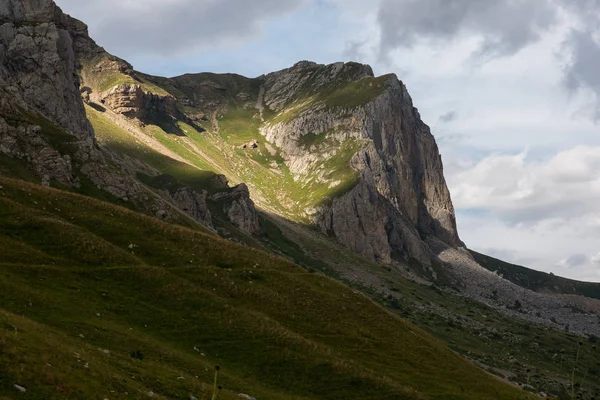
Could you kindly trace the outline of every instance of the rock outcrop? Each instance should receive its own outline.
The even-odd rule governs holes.
[[[178,208],[185,212],[198,221],[202,222],[206,225],[212,227],[212,222],[211,215],[206,203],[207,197],[207,193],[205,192],[199,193],[187,187],[183,187],[176,190],[171,196]]]
[[[451,247],[463,247],[457,232],[453,206],[444,178],[441,158],[435,141],[427,125],[423,123],[403,83],[394,74],[375,78],[370,67],[353,63],[340,63],[324,66],[302,61],[291,68],[265,76],[264,103],[270,108],[281,113],[282,117],[263,127],[262,132],[269,142],[282,149],[288,167],[300,180],[304,174],[313,173],[312,166],[327,159],[331,154],[325,153],[323,159],[319,159],[319,147],[301,145],[305,135],[325,135],[338,144],[354,140],[362,145],[349,164],[359,174],[358,185],[322,206],[316,221],[323,230],[363,256],[385,263],[398,259],[413,258],[428,265],[432,255],[423,239],[428,236],[436,237]],[[347,90],[348,85],[358,88],[361,92]],[[346,97],[336,97],[336,92],[342,92]]]
[[[248,188],[245,184],[240,184],[227,191],[222,191],[210,196],[210,200],[217,203],[221,206],[223,214],[227,216],[229,220],[233,225],[246,232],[252,235],[260,235],[262,230],[258,216],[252,200],[251,200]]]
[[[46,182],[53,180],[68,186],[78,186],[78,179],[74,176],[72,163],[76,160],[85,161],[94,158],[94,137],[92,128],[87,120],[79,92],[79,85],[72,39],[64,23],[66,19],[51,0],[11,0],[3,2],[0,8],[0,149],[4,154],[27,161]]]
[[[101,103],[116,113],[122,114],[130,118],[138,119],[145,122],[150,122],[162,119],[171,120],[184,119],[184,117],[177,108],[175,98],[167,95],[163,96],[152,93],[143,89],[141,85],[137,84],[120,84],[99,95]]]

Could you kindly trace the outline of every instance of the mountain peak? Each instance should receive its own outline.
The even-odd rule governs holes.
[[[333,76],[342,73],[346,79],[350,79],[357,80],[363,77],[374,77],[374,73],[372,67],[369,65],[351,61],[349,62],[338,62],[327,64],[320,64],[313,61],[303,60],[296,63],[291,67],[275,72],[273,74],[294,72],[297,73],[310,73],[320,71],[327,71]]]

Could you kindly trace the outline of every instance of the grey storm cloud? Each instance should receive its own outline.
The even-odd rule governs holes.
[[[421,41],[446,42],[464,34],[476,34],[483,38],[476,55],[490,58],[514,54],[525,46],[538,40],[540,32],[547,30],[557,22],[557,11],[551,0],[383,0],[377,17],[381,28],[380,56],[385,59],[390,51],[403,47],[411,47]]]
[[[188,52],[222,43],[230,39],[241,40],[259,33],[262,22],[290,11],[301,5],[306,0],[259,0],[255,1],[239,0],[177,0],[173,1],[143,0],[120,1],[116,0],[96,1],[66,0],[57,0],[58,4],[68,12],[88,23],[94,37],[104,46],[115,52],[129,55],[134,54],[173,54],[181,52]]]
[[[594,32],[589,30],[572,30],[565,43],[566,51],[570,52],[570,58],[565,69],[565,82],[569,90],[573,92],[584,89],[590,90],[594,95],[596,99],[596,104],[594,114],[594,120],[600,121],[600,75],[597,68],[600,64],[600,45],[594,38]]]
[[[382,0],[378,15],[380,34],[379,56],[381,60],[388,60],[391,52],[403,48],[410,48],[420,43],[435,44],[445,44],[464,36],[478,36],[481,40],[478,48],[472,55],[476,61],[487,61],[494,58],[513,55],[525,47],[538,41],[543,34],[557,27],[563,15],[568,15],[575,23],[564,43],[563,49],[558,55],[558,62],[564,65],[564,81],[570,91],[589,90],[596,97],[594,119],[600,122],[600,75],[597,71],[600,64],[600,0],[398,0]]]

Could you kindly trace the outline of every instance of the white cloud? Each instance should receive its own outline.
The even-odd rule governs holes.
[[[540,161],[529,161],[525,152],[515,155],[494,155],[487,157],[461,172],[448,178],[455,206],[462,209],[477,209],[486,210],[510,223],[531,225],[548,220],[559,220],[566,221],[583,216],[600,216],[600,205],[597,201],[600,197],[600,147],[590,147],[580,146],[570,150],[561,152],[549,159]]]

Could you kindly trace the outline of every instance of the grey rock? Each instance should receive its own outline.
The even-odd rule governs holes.
[[[600,335],[600,326],[597,319],[600,314],[600,300],[574,295],[558,295],[550,293],[538,293],[517,285],[482,267],[475,261],[467,250],[452,248],[438,239],[431,237],[426,241],[438,259],[443,262],[449,275],[460,289],[460,295],[475,299],[505,314],[527,321],[560,329],[567,325],[572,333],[583,335]],[[514,307],[517,300],[521,307]],[[580,312],[573,312],[574,308],[580,309]]]
[[[377,95],[362,104],[350,107],[340,106],[327,106],[321,102],[314,102],[291,118],[266,125],[261,130],[267,141],[281,150],[287,166],[299,181],[318,174],[313,166],[324,164],[327,159],[335,154],[336,147],[322,152],[320,148],[302,146],[299,141],[305,134],[325,135],[339,144],[351,140],[362,143],[362,148],[352,158],[350,165],[359,175],[359,183],[355,188],[332,200],[316,212],[306,211],[324,232],[337,238],[339,242],[366,257],[384,263],[391,263],[395,260],[415,259],[424,264],[430,264],[433,255],[422,238],[432,236],[453,247],[464,247],[457,232],[453,205],[444,178],[441,158],[437,146],[428,126],[423,123],[403,83],[394,75],[378,78]],[[273,110],[280,111],[294,105],[299,93],[326,90],[331,86],[373,77],[373,72],[369,66],[353,63],[338,63],[325,66],[302,62],[288,69],[265,76],[264,103]],[[332,187],[339,182],[324,180]]]
[[[241,149],[255,149],[259,147],[258,141],[254,140],[253,140],[249,142],[241,145],[238,147]]]
[[[212,222],[211,215],[206,203],[207,196],[206,192],[199,193],[187,187],[183,187],[178,189],[171,195],[177,207],[191,216],[196,220],[203,223],[208,226],[212,226]]]
[[[364,257],[388,264],[392,262],[393,257],[414,258],[425,264],[430,264],[430,257],[429,248],[421,240],[417,230],[408,219],[404,216],[383,196],[374,188],[364,181],[324,210],[320,225],[325,232],[335,236],[338,240]]]
[[[123,114],[131,118],[136,118],[142,121],[152,121],[161,118],[169,118],[173,120],[180,119],[185,119],[184,115],[180,113],[176,105],[175,97],[169,96],[163,96],[148,92],[139,85],[135,84],[122,84],[116,86],[101,94],[100,95],[101,102],[113,111],[119,114]]]
[[[66,186],[79,187],[81,174],[97,187],[120,199],[134,203],[138,208],[154,215],[160,210],[165,211],[164,216],[177,216],[171,197],[166,200],[140,183],[120,156],[98,146],[93,129],[87,118],[81,92],[90,97],[90,88],[80,89],[79,67],[81,62],[93,60],[98,54],[107,54],[88,35],[87,26],[63,13],[51,0],[7,0],[0,2],[0,153],[25,161],[39,176],[43,184],[50,184],[55,181]],[[142,93],[141,100],[144,110],[168,110],[170,99]],[[130,71],[131,65],[110,55],[105,63],[96,68],[114,68],[122,72]],[[200,221],[207,221],[209,216],[201,211],[201,200],[193,211]],[[128,88],[130,92],[138,93],[136,88]]]
[[[260,235],[262,231],[256,210],[253,202],[250,198],[248,187],[244,184],[236,185],[231,191],[220,192],[210,196],[209,199],[222,205],[223,213],[228,216],[231,223],[240,229],[252,235]]]
[[[16,385],[15,383],[14,388],[23,393],[27,392],[26,391],[26,387],[25,389],[24,387],[17,384]]]
[[[155,216],[160,219],[166,219],[168,215],[166,211],[162,209],[156,212]]]

